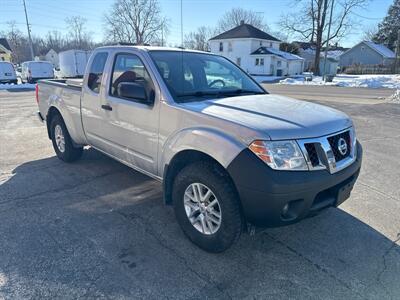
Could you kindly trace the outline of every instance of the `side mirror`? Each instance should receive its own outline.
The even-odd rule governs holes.
[[[118,84],[117,88],[117,92],[120,97],[124,98],[137,100],[143,103],[148,104],[152,104],[154,100],[154,97],[149,97],[147,94],[146,90],[143,85],[138,83],[132,82],[122,82]]]

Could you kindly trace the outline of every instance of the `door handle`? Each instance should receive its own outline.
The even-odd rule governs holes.
[[[101,105],[101,108],[105,110],[112,111],[112,107],[108,105]]]

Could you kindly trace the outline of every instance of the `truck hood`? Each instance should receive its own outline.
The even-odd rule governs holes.
[[[352,122],[346,114],[331,108],[317,104],[293,99],[278,95],[265,94],[267,95],[254,95],[224,98],[185,103],[181,105],[187,109],[212,116],[241,125],[269,136],[271,140],[312,138],[330,134],[352,126]],[[236,130],[233,126],[232,130]]]

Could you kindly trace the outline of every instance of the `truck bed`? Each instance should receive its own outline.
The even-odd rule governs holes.
[[[61,112],[67,128],[74,141],[81,144],[85,144],[86,140],[84,135],[80,113],[81,109],[82,79],[47,79],[47,80],[38,80],[38,93],[39,99],[38,103],[41,116],[46,120],[50,105],[52,106]]]
[[[41,84],[47,84],[56,86],[64,88],[78,89],[80,91],[82,88],[83,79],[45,79],[38,82]]]

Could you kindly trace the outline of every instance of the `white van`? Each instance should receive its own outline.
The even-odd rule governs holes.
[[[0,83],[12,83],[17,84],[18,80],[17,79],[16,73],[14,67],[12,63],[1,61],[0,64]]]
[[[22,82],[25,82],[32,83],[40,79],[45,79],[54,78],[54,72],[52,63],[51,63],[47,61],[28,61],[23,63],[22,64],[21,78]]]
[[[74,78],[83,77],[88,60],[90,56],[90,51],[78,50],[68,50],[59,53],[59,59],[60,73],[63,78]]]

